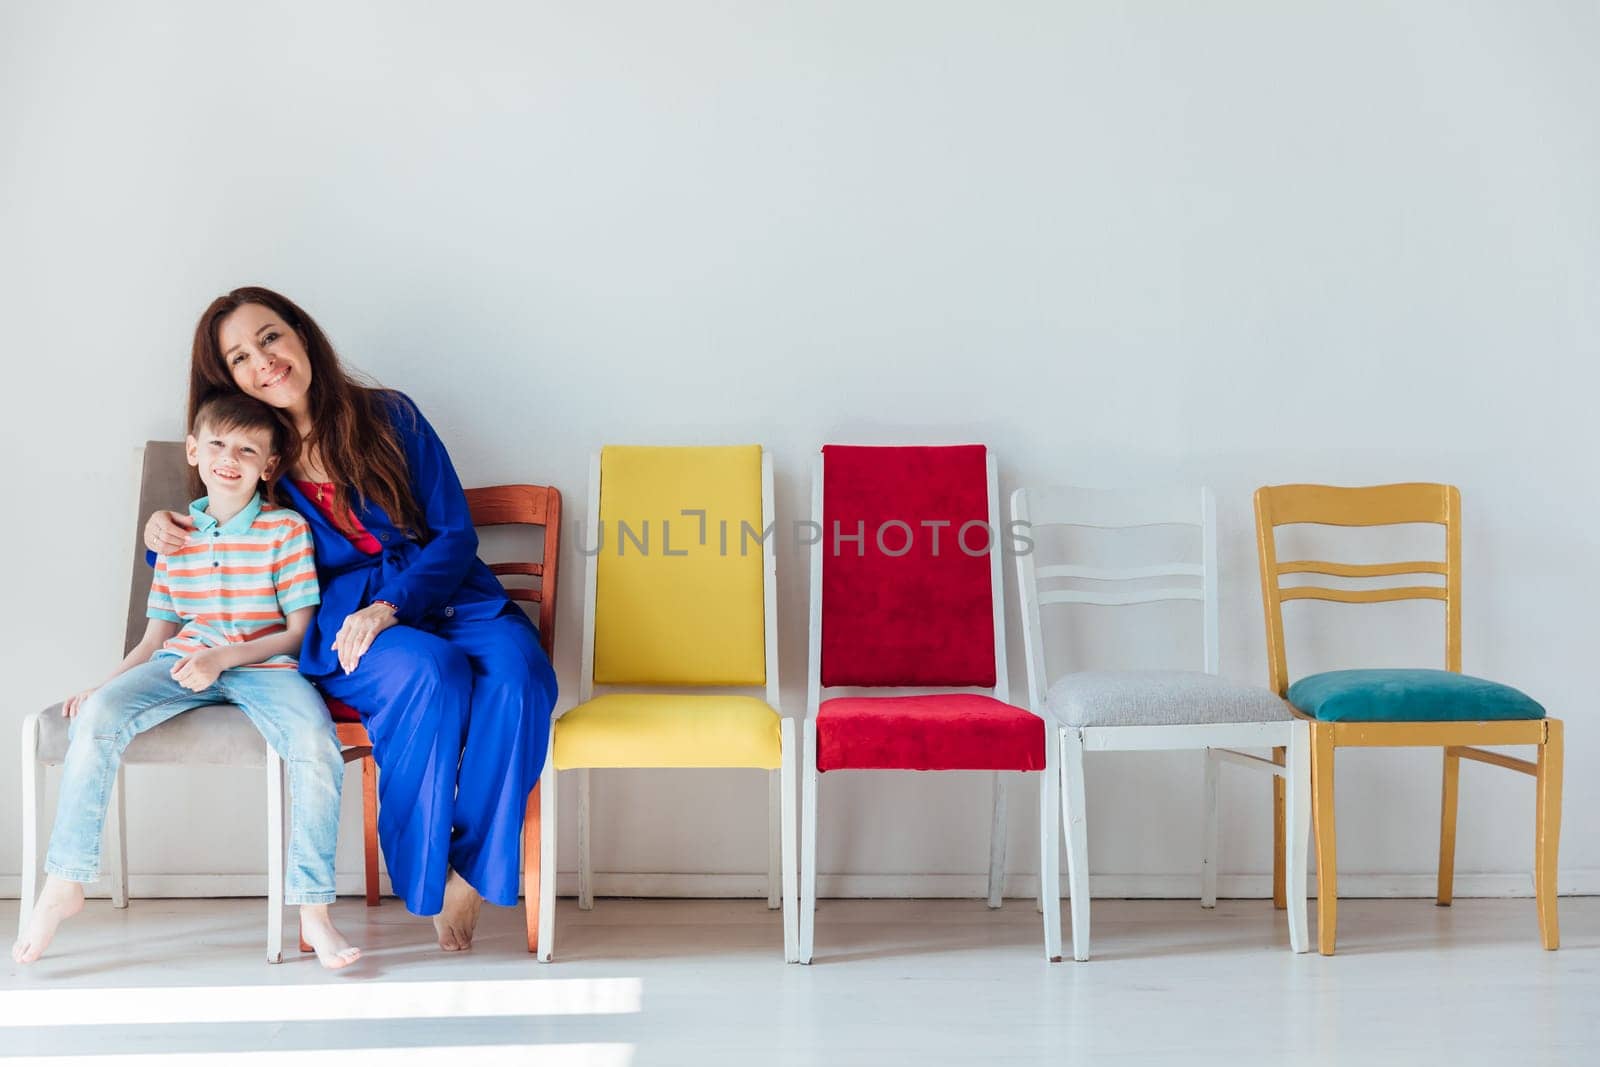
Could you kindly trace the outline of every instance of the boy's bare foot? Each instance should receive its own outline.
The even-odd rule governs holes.
[[[327,969],[341,969],[350,965],[360,958],[361,950],[348,942],[334,926],[327,905],[302,905],[300,909],[300,938],[314,950],[322,966]]]
[[[434,919],[439,945],[446,952],[470,949],[483,899],[474,888],[458,873],[452,870],[446,884],[442,911]]]
[[[79,913],[84,905],[84,890],[82,884],[50,875],[31,913],[27,928],[12,947],[12,958],[18,964],[29,964],[39,959],[52,940],[63,921]]]

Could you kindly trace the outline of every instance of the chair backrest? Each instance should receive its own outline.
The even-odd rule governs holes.
[[[767,687],[770,703],[777,700],[775,565],[771,464],[759,445],[697,447],[606,446],[591,462],[587,535],[586,626],[580,699],[588,700],[595,685]]]
[[[1219,624],[1215,502],[1209,488],[1104,490],[1066,487],[1019,488],[1012,495],[1012,519],[1032,532],[1033,550],[1017,554],[1018,576],[1032,700],[1040,708],[1048,690],[1042,605],[1127,606],[1173,601],[1195,601],[1201,603],[1202,669],[1213,675],[1219,670]],[[1197,528],[1200,534],[1198,557],[1152,561],[1142,565],[1112,568],[1040,560],[1037,535],[1053,526],[1119,531],[1161,526]]]
[[[999,699],[1007,699],[997,479],[993,457],[984,445],[890,447],[829,444],[814,461],[813,514],[821,527],[812,549],[810,707],[814,712],[823,687],[990,687]]]
[[[1461,671],[1460,497],[1455,486],[1431,483],[1408,483],[1355,488],[1300,484],[1261,487],[1255,494],[1256,529],[1272,688],[1282,697],[1287,693],[1288,679],[1282,612],[1283,601],[1310,599],[1355,604],[1364,604],[1419,599],[1442,600],[1445,604],[1445,667],[1452,672]],[[1275,528],[1296,523],[1345,527],[1367,527],[1412,524],[1432,524],[1444,526],[1445,557],[1444,561],[1401,561],[1385,563],[1354,564],[1312,560],[1278,560]],[[1443,586],[1417,585],[1354,589],[1319,586],[1282,586],[1283,575],[1312,574],[1351,580],[1412,575],[1443,575]]]
[[[548,658],[553,659],[561,514],[561,493],[552,486],[514,484],[467,489],[465,493],[474,527],[517,525],[543,529],[544,535],[541,562],[511,561],[489,563],[490,570],[502,579],[508,597],[514,601],[538,604],[538,629],[540,642]],[[537,579],[537,586],[505,583],[506,575],[524,576]]]
[[[149,592],[154,570],[146,563],[146,551],[143,541],[145,519],[157,510],[185,511],[189,501],[187,482],[187,463],[182,442],[148,441],[144,447],[138,509],[134,523],[134,541],[125,633],[124,652],[129,651],[140,641],[146,629]]]

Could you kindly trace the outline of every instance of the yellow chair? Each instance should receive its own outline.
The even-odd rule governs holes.
[[[1461,674],[1461,552],[1459,492],[1454,486],[1419,483],[1356,488],[1303,485],[1264,486],[1255,493],[1256,524],[1272,689],[1290,702],[1299,718],[1310,719],[1315,850],[1318,870],[1319,950],[1326,956],[1335,951],[1337,895],[1333,753],[1338,746],[1381,747],[1442,746],[1444,755],[1437,903],[1451,904],[1460,760],[1468,759],[1529,774],[1537,780],[1534,884],[1542,943],[1549,951],[1559,947],[1556,880],[1560,820],[1563,724],[1515,689]],[[1313,676],[1289,686],[1281,604],[1304,599],[1360,604],[1416,599],[1438,599],[1445,604],[1445,671],[1342,671]],[[1445,560],[1350,564],[1310,560],[1278,561],[1275,528],[1295,524],[1367,527],[1417,523],[1444,526]],[[1416,575],[1442,575],[1444,584],[1355,589],[1281,584],[1284,575],[1317,575],[1362,579]],[[1471,745],[1538,745],[1537,763]]]
[[[590,768],[750,768],[768,771],[768,908],[783,907],[785,960],[798,959],[794,726],[780,714],[776,622],[776,555],[771,462],[760,447],[607,447],[593,458],[589,479],[585,605],[586,620],[579,702],[553,723],[546,775],[575,770],[578,781],[579,907],[592,908],[589,800]],[[553,952],[557,782],[552,776],[542,806],[539,960],[549,962]],[[742,689],[761,691],[760,697],[723,691]],[[597,685],[613,690],[596,696]]]

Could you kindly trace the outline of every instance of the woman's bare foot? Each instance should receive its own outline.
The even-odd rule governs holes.
[[[446,884],[442,911],[434,919],[439,945],[445,951],[462,951],[470,948],[481,908],[482,899],[478,892],[458,873],[452,870]]]
[[[31,913],[27,928],[14,944],[12,951],[12,959],[18,964],[29,964],[39,959],[53,939],[61,923],[80,912],[84,905],[84,890],[82,884],[50,875]]]
[[[345,968],[360,958],[361,950],[348,942],[334,926],[327,905],[302,905],[300,909],[300,938],[315,951],[319,961],[324,968],[333,970]]]

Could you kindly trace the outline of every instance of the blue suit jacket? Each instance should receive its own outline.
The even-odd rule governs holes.
[[[358,500],[352,502],[359,521],[384,547],[375,557],[358,550],[288,478],[279,484],[287,503],[306,517],[312,528],[322,600],[304,641],[300,659],[300,672],[314,679],[340,670],[332,644],[346,616],[380,599],[396,604],[400,623],[429,631],[447,618],[463,621],[492,618],[515,610],[499,580],[477,556],[478,541],[462,486],[441,440],[410,398],[396,391],[387,395],[389,414],[405,452],[413,495],[423,513],[426,527],[418,540],[409,539],[381,507]]]

